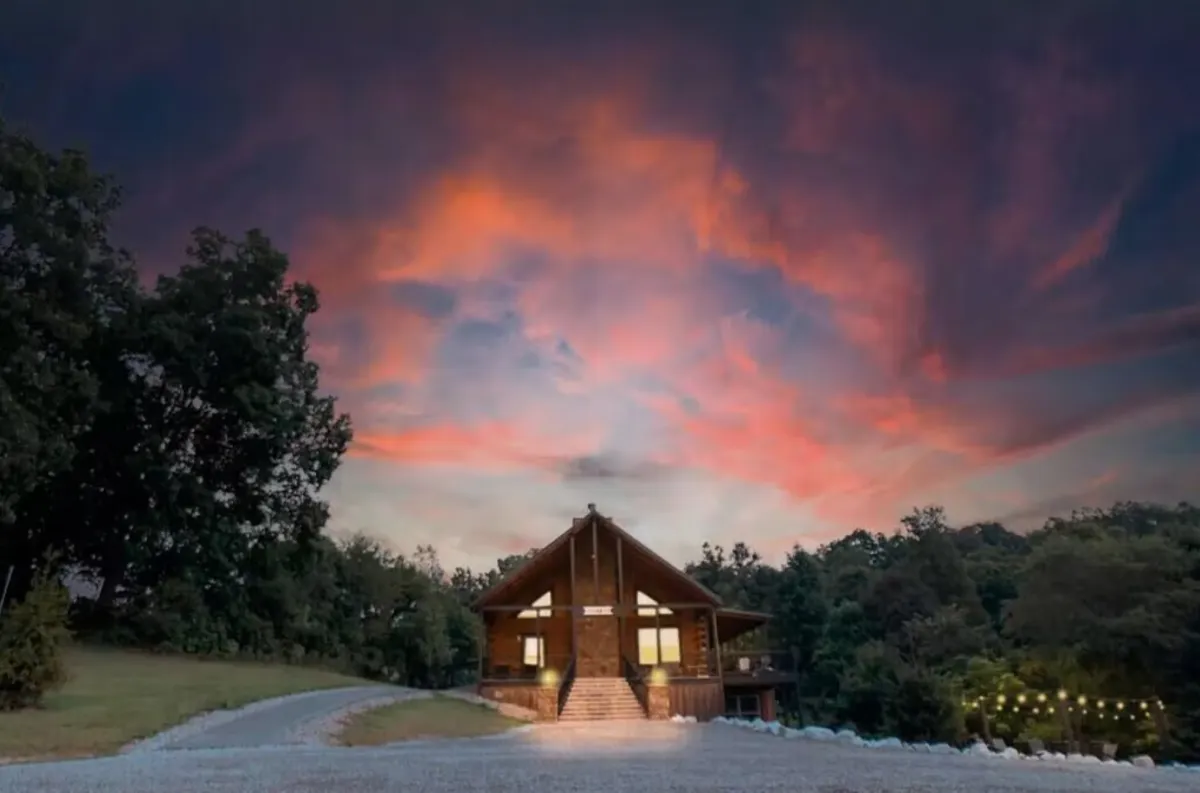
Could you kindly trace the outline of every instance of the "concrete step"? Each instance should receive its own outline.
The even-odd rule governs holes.
[[[575,721],[645,720],[646,715],[629,685],[623,678],[577,678],[573,683],[559,721]]]
[[[594,720],[594,721],[620,718],[625,719],[644,719],[646,715],[639,710],[622,710],[620,711],[602,711],[592,712],[588,711],[572,712],[565,711],[559,716],[560,720]]]

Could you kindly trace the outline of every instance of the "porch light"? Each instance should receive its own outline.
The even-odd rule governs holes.
[[[656,666],[651,671],[649,677],[649,685],[659,687],[668,685],[669,679],[669,675],[666,669]]]
[[[544,668],[539,674],[538,679],[541,686],[549,688],[558,688],[560,681],[560,676],[556,669],[550,668]]]

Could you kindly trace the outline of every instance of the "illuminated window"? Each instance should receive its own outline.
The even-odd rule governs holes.
[[[679,629],[675,627],[657,628],[638,628],[638,653],[639,665],[650,666],[661,664],[679,663],[681,659]],[[661,658],[658,652],[661,646]]]
[[[551,592],[548,591],[531,603],[531,608],[520,611],[517,616],[523,619],[546,618],[551,616],[552,612],[551,606],[552,602]]]
[[[527,667],[533,667],[540,668],[544,666],[545,662],[545,642],[544,637],[536,636],[522,636],[523,656],[523,665]]]
[[[669,615],[673,613],[669,608],[659,607],[657,601],[639,590],[636,594],[636,601],[639,607],[637,611],[638,615],[642,617],[660,615]]]

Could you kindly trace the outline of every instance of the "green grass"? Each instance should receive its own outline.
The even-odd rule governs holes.
[[[401,741],[424,738],[452,738],[475,737],[499,733],[525,723],[506,717],[488,707],[444,696],[433,696],[428,698],[406,701],[357,714],[349,719],[339,737],[340,742],[347,746],[374,746]]]
[[[152,735],[205,711],[238,707],[257,700],[310,690],[364,684],[368,681],[314,668],[157,655],[109,649],[71,648],[67,657],[71,678],[64,687],[46,697],[43,709],[0,713],[0,758],[83,757],[113,752],[132,740]]]

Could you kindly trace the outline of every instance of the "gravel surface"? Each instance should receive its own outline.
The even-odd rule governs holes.
[[[299,746],[147,752],[99,760],[0,767],[0,790],[36,793],[236,793],[328,793],[370,793],[399,790],[427,793],[526,793],[530,791],[601,793],[616,791],[703,793],[721,791],[812,793],[916,793],[1195,793],[1198,777],[1192,772],[1057,764],[921,754],[903,750],[868,749],[804,740],[786,740],[719,725],[628,722],[617,725],[544,725],[496,738],[414,742],[385,748],[342,748]]]
[[[359,712],[413,697],[428,696],[427,692],[391,686],[357,686],[314,691],[264,700],[234,710],[216,711],[201,715],[163,733],[127,746],[123,751],[137,754],[167,749],[200,749],[247,748],[294,745],[322,745],[329,742],[345,718]]]

